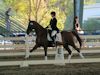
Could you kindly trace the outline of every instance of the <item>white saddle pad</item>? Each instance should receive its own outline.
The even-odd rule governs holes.
[[[61,33],[57,33],[56,36],[56,40],[55,41],[63,42],[62,41],[62,37]]]
[[[62,38],[61,33],[57,33],[56,36],[55,42],[56,41],[62,42]],[[52,40],[49,33],[48,33],[47,37],[49,41],[53,41]]]

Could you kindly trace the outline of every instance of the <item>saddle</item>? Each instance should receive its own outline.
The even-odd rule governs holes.
[[[48,30],[48,34],[47,35],[48,41],[53,42],[53,43],[56,42],[62,42],[62,39],[61,32],[58,32],[58,33],[53,36],[55,37],[50,36],[52,35],[52,30]],[[54,41],[51,39],[54,38]]]

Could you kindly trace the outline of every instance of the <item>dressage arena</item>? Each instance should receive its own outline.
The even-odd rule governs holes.
[[[0,45],[0,75],[26,75],[24,74],[31,75],[48,75],[54,74],[52,75],[67,75],[65,74],[72,75],[87,75],[96,75],[94,74],[100,75],[100,42],[100,35],[81,35],[81,39],[82,38],[84,42],[83,41],[83,46],[81,51],[83,54],[85,58],[86,59],[81,59],[81,58],[76,51],[72,49],[73,55],[69,63],[67,59],[68,55],[67,51],[64,50],[64,60],[62,59],[56,60],[55,57],[57,53],[56,50],[56,48],[49,48],[48,51],[48,60],[44,60],[44,52],[42,48],[38,48],[38,50],[34,51],[31,53],[29,53],[29,50],[33,47],[35,43],[33,39],[33,37],[8,37],[0,38],[0,40],[8,40],[13,41],[13,43],[7,44],[5,42],[1,44]],[[26,57],[30,57],[28,58],[26,60]]]

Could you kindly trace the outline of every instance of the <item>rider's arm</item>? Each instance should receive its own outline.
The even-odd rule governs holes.
[[[51,22],[53,20],[50,20],[50,22],[48,26],[45,28],[50,28]]]
[[[49,24],[48,26],[45,28],[49,28]]]

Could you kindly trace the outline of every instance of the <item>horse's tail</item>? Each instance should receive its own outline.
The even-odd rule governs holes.
[[[82,45],[82,39],[81,39],[76,31],[72,31],[72,32],[74,35],[74,37],[75,35],[78,41],[79,41],[80,47],[81,49]]]

